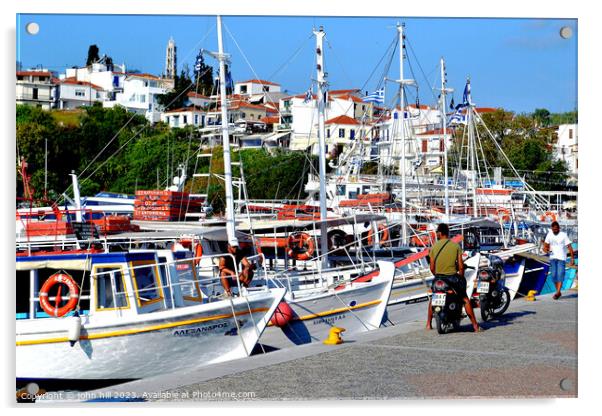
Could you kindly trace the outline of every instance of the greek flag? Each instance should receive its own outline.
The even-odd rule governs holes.
[[[459,124],[467,124],[467,117],[466,113],[462,113],[462,108],[460,108],[450,117],[449,122],[450,125]]]
[[[313,97],[312,92],[310,87],[305,94],[304,99],[304,103],[307,103],[311,101]]]
[[[196,58],[195,65],[194,70],[195,68],[195,72],[199,73],[201,69],[203,64],[204,64],[203,59],[202,53],[200,50],[199,53]]]
[[[370,102],[384,104],[384,97],[385,91],[383,86],[382,88],[366,96],[361,100],[365,102]]]
[[[465,105],[470,104],[470,80],[467,80],[467,81],[463,94],[463,104]]]

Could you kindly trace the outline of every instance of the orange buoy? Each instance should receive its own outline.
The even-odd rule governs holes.
[[[77,305],[79,297],[79,289],[77,284],[69,274],[59,272],[52,275],[45,281],[39,292],[39,300],[41,308],[50,316],[61,317],[73,310]],[[59,308],[62,298],[61,293],[62,289],[61,284],[66,285],[69,290],[67,303],[62,307]],[[49,290],[57,285],[59,285],[57,294],[55,300],[55,306],[51,305],[49,299]]]
[[[378,227],[380,245],[383,245],[389,242],[389,228],[382,224],[379,224]],[[374,241],[373,234],[373,229],[372,226],[368,232],[367,241],[368,241],[368,245],[373,245]]]
[[[292,234],[288,237],[287,244],[289,248],[287,253],[289,257],[294,259],[303,261],[311,259],[315,251],[316,247],[314,239],[308,234],[304,232],[297,232]]]
[[[281,328],[287,325],[293,317],[294,313],[291,307],[285,301],[281,301],[277,307],[275,311],[270,320],[270,323],[273,325]]]

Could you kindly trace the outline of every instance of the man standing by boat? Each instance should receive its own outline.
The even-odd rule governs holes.
[[[550,252],[550,276],[556,288],[556,292],[553,296],[553,299],[558,299],[561,295],[561,288],[565,275],[565,271],[567,255],[567,248],[571,256],[570,266],[574,266],[574,252],[572,247],[572,243],[568,236],[565,232],[560,231],[559,222],[555,221],[551,224],[551,229],[546,236],[543,246],[543,249],[546,254]]]
[[[463,299],[466,312],[469,317],[475,332],[480,332],[481,330],[477,323],[475,315],[466,292],[466,287],[467,283],[464,274],[464,265],[462,257],[462,250],[460,246],[449,239],[449,228],[447,224],[443,223],[438,225],[436,233],[437,241],[430,250],[430,269],[433,275],[447,281]],[[430,298],[429,300],[427,324],[427,329],[432,329],[432,321],[433,315]]]

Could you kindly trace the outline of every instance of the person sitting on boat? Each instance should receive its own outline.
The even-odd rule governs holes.
[[[229,244],[227,250],[230,255],[220,257],[219,264],[219,269],[222,286],[223,286],[226,293],[231,297],[231,287],[235,284],[234,279],[236,276],[236,269],[235,264],[243,267],[237,278],[244,287],[248,287],[253,277],[254,273],[255,265],[250,263],[240,248]]]
[[[571,256],[570,266],[575,266],[575,258],[571,240],[565,232],[560,231],[559,222],[555,221],[551,223],[551,229],[546,236],[543,245],[543,249],[546,254],[550,252],[550,274],[552,281],[555,285],[556,289],[556,293],[553,295],[553,299],[558,299],[561,295],[561,288],[565,275],[565,271],[567,255],[567,248]]]
[[[476,318],[466,291],[467,282],[464,276],[465,269],[462,257],[462,250],[460,246],[449,239],[449,228],[447,224],[441,222],[436,231],[437,241],[430,250],[430,270],[435,277],[445,280],[463,299],[466,312],[469,317],[475,332],[480,332],[482,329],[478,326]],[[432,329],[432,322],[433,314],[431,305],[431,301],[429,298],[427,325],[427,329]]]

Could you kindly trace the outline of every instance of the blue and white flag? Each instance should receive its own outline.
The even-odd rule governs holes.
[[[383,86],[382,88],[366,96],[361,100],[365,102],[370,102],[384,104],[385,99],[384,95],[385,91]]]
[[[463,103],[465,106],[469,104],[470,104],[470,80],[467,80],[467,81],[463,94]]]
[[[202,53],[200,50],[198,55],[197,55],[194,68],[196,73],[200,72],[201,69],[203,64],[204,64]]]
[[[452,125],[459,124],[467,124],[467,116],[465,111],[464,113],[460,107],[450,118],[448,124]]]
[[[307,103],[309,102],[313,99],[313,95],[312,92],[311,87],[310,87],[305,94],[303,103]]]

